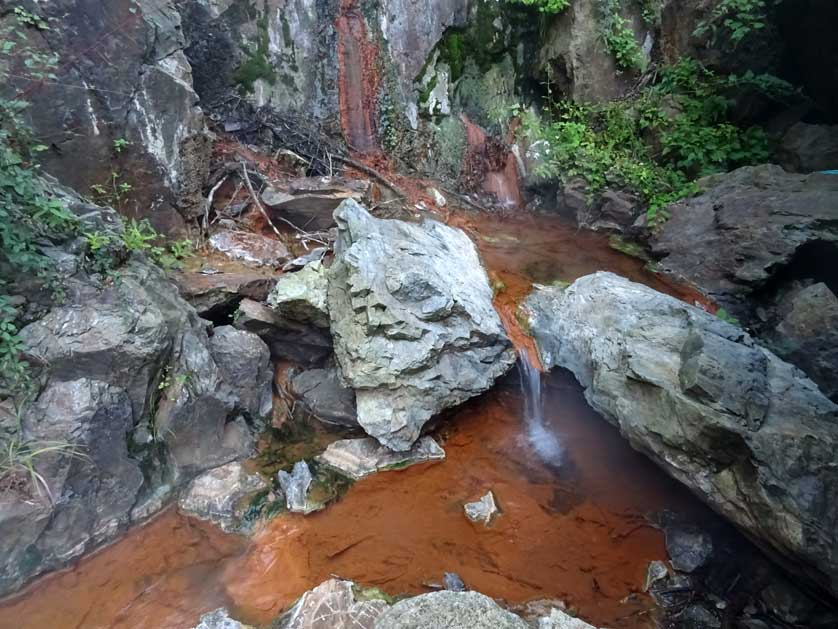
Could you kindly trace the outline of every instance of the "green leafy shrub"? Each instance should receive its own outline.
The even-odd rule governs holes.
[[[565,10],[570,4],[571,0],[506,0],[511,3],[535,7],[542,13],[557,14]]]
[[[686,60],[662,71],[661,81],[630,100],[594,105],[581,105],[565,102],[551,103],[542,115],[526,110],[521,115],[521,132],[530,146],[539,142],[544,148],[534,176],[542,179],[583,177],[587,182],[590,192],[595,195],[609,185],[630,188],[646,202],[649,224],[654,225],[668,218],[664,208],[674,201],[696,193],[695,178],[766,160],[770,153],[767,135],[759,128],[743,129],[729,122],[733,101],[730,90],[758,85],[771,86],[775,94],[793,92],[792,88],[777,79],[772,80],[751,75],[742,77],[720,77],[692,60]]]
[[[708,19],[700,22],[694,32],[694,36],[701,37],[709,34],[711,43],[718,44],[721,37],[725,37],[734,47],[753,34],[765,30],[768,22],[768,10],[777,2],[773,0],[718,0]]]
[[[604,41],[609,51],[614,57],[618,67],[623,70],[632,70],[641,71],[645,70],[647,64],[646,59],[636,39],[635,34],[629,23],[621,14],[621,0],[599,0],[599,14],[598,18]]]

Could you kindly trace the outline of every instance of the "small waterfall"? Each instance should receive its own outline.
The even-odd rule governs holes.
[[[544,402],[541,389],[541,372],[532,363],[525,348],[519,348],[518,368],[524,400],[524,417],[526,429],[526,436],[537,455],[544,463],[557,466],[562,462],[564,451],[557,435],[550,431],[546,424],[544,416]]]

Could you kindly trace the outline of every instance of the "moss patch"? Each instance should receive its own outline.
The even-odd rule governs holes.
[[[254,83],[261,78],[274,86],[276,79],[274,69],[268,57],[269,51],[268,17],[263,16],[257,22],[257,38],[255,50],[244,50],[248,57],[246,61],[240,65],[234,73],[233,79],[243,93],[252,93]]]

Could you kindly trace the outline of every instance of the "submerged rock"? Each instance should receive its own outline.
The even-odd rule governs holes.
[[[675,569],[682,572],[691,573],[706,565],[713,553],[713,542],[710,535],[696,528],[672,525],[666,528],[665,533],[667,551],[670,557],[672,565]]]
[[[494,518],[501,513],[497,506],[494,495],[492,491],[488,491],[481,499],[475,502],[465,504],[464,509],[466,517],[471,521],[477,523],[481,523],[485,526],[489,526]]]
[[[298,461],[294,466],[291,473],[284,471],[277,472],[278,481],[284,493],[288,510],[297,513],[309,513],[317,508],[309,502],[308,495],[313,479],[311,472],[308,465],[305,461]]]
[[[214,522],[224,530],[229,532],[237,530],[247,507],[244,503],[248,497],[269,487],[259,475],[248,474],[240,462],[233,462],[209,471],[194,479],[178,502],[179,509],[183,512],[198,518]]]
[[[376,629],[417,629],[465,627],[472,629],[528,629],[529,625],[524,620],[512,613],[503,609],[491,598],[476,592],[459,592],[441,591],[399,601],[382,614],[375,625]]]
[[[309,411],[318,419],[324,423],[347,427],[358,427],[354,390],[342,386],[340,382],[337,369],[332,367],[325,369],[314,369],[305,371],[293,377],[291,384],[292,392],[301,399]]]
[[[355,480],[359,480],[374,473],[391,469],[401,469],[415,464],[441,460],[445,458],[445,451],[430,437],[423,437],[407,451],[401,452],[392,451],[381,445],[374,438],[352,439],[341,440],[330,444],[324,453],[318,457],[318,461]]]
[[[329,305],[336,358],[346,383],[355,389],[359,422],[366,432],[393,450],[408,450],[417,439],[424,424],[435,414],[483,392],[515,363],[515,356],[492,303],[492,292],[474,246],[463,232],[429,219],[419,224],[373,218],[364,208],[352,201],[345,201],[334,214],[339,226],[336,258],[329,271]]]
[[[567,289],[540,287],[526,302],[532,330],[545,367],[561,366],[572,371],[585,389],[586,400],[607,419],[618,426],[629,442],[773,553],[784,565],[838,593],[838,541],[831,527],[821,524],[838,520],[838,470],[834,465],[838,439],[838,409],[802,372],[755,343],[745,332],[699,309],[610,273],[597,273],[578,280]]]
[[[379,599],[357,601],[353,582],[337,579],[331,579],[304,594],[294,606],[273,624],[274,629],[374,629],[378,618],[388,606],[386,601]]]

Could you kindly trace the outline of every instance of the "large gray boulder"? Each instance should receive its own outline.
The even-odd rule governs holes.
[[[380,616],[375,625],[375,629],[451,629],[463,627],[471,629],[528,629],[529,625],[521,618],[502,608],[490,598],[477,592],[463,592],[441,591],[402,600],[391,607]]]
[[[652,240],[652,253],[659,260],[658,269],[693,284],[763,338],[772,339],[772,346],[779,355],[805,370],[823,389],[833,395],[838,391],[838,371],[835,364],[824,370],[821,360],[810,360],[799,350],[800,330],[785,343],[773,310],[781,310],[795,284],[824,283],[834,287],[834,260],[838,260],[838,176],[822,174],[801,175],[788,173],[776,165],[744,168],[702,180],[705,193],[670,206],[671,217]],[[836,353],[834,341],[829,339],[829,328],[808,330],[805,344],[831,346],[826,353]]]
[[[355,201],[345,201],[335,213],[338,230],[335,259],[329,271],[328,301],[336,359],[346,383],[355,389],[359,423],[366,432],[393,450],[408,450],[417,439],[424,424],[435,414],[485,391],[515,363],[515,355],[492,303],[492,290],[473,244],[463,232],[429,219],[421,223],[376,219]]]
[[[118,269],[118,280],[102,284],[81,272],[62,280],[67,299],[20,332],[30,360],[42,367],[38,390],[11,439],[32,447],[60,443],[61,447],[33,459],[41,480],[33,484],[27,477],[0,496],[0,594],[10,592],[34,576],[56,568],[116,537],[124,528],[160,510],[178,487],[202,471],[248,454],[269,405],[270,373],[267,348],[253,335],[222,329],[212,343],[202,321],[160,269],[137,257]],[[221,343],[235,332],[236,343]]]
[[[838,192],[838,176],[821,174],[804,175],[788,173],[778,166],[764,165],[744,168],[702,180],[703,194],[669,206],[670,218],[652,240],[652,249],[661,270],[691,282],[744,322],[753,318],[751,295],[765,287],[782,270],[808,252],[818,255],[818,246],[826,250],[819,256],[825,259],[831,243],[833,256],[838,250]]]
[[[587,401],[608,420],[618,426],[630,443],[745,531],[785,565],[831,591],[838,592],[838,539],[835,534],[838,519],[838,467],[834,464],[838,442],[838,409],[802,372],[755,343],[744,331],[702,310],[610,273],[598,273],[579,279],[567,289],[540,287],[525,303],[544,366],[569,368],[585,389]]]
[[[356,600],[355,583],[339,579],[330,579],[304,594],[293,607],[279,618],[273,625],[276,629],[374,629],[376,621],[387,607],[387,602],[379,598],[364,600]]]

